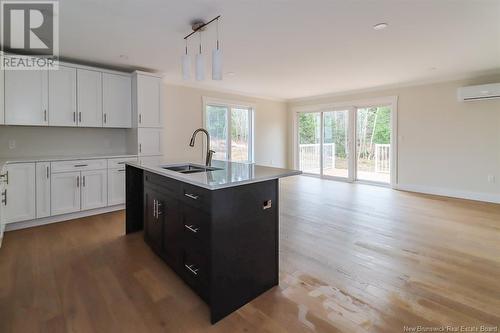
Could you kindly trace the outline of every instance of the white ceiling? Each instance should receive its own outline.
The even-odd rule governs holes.
[[[500,0],[204,0],[60,0],[60,53],[64,57],[117,66],[149,69],[164,73],[166,82],[198,86],[282,99],[288,99],[388,85],[438,79],[447,77],[476,75],[485,72],[500,70]],[[184,50],[183,37],[190,32],[190,22],[195,18],[210,19],[218,14],[222,15],[221,26],[222,46],[224,54],[224,72],[235,72],[234,76],[226,75],[223,81],[186,82],[181,79],[180,58]],[[215,31],[212,26],[204,35],[207,58],[207,78],[209,78],[210,52],[215,42]],[[376,32],[371,26],[381,22],[389,22],[389,28]],[[189,51],[196,53],[198,38],[192,38]]]

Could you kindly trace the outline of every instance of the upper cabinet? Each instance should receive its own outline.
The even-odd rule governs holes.
[[[103,127],[132,128],[131,94],[132,90],[131,83],[131,77],[128,75],[123,75],[104,73],[102,74],[103,96]]]
[[[137,127],[152,128],[162,128],[161,107],[161,78],[150,74],[145,73],[135,72],[133,78],[133,91],[134,121],[137,125]]]
[[[132,79],[131,74],[67,63],[61,63],[57,69],[51,70],[34,70],[0,71],[0,124],[15,125],[44,126],[132,128]],[[157,106],[147,106],[147,110],[155,109],[159,118],[159,85],[154,87],[154,102]],[[142,99],[151,97],[151,93],[141,93]],[[147,112],[146,119],[154,118]],[[147,100],[142,103],[148,105]],[[160,78],[155,78],[158,83]]]
[[[77,69],[60,65],[58,70],[52,70],[48,71],[49,99],[49,126],[77,126],[77,105],[76,101],[77,87]]]
[[[11,70],[5,72],[5,124],[12,125],[27,125],[44,126],[48,125],[48,70]]]
[[[102,73],[97,71],[82,69],[77,69],[77,92],[78,122],[80,127],[103,127],[102,101]]]

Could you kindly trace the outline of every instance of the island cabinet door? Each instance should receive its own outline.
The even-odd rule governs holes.
[[[177,199],[170,195],[162,193],[162,194],[158,196],[157,207],[157,215],[163,226],[163,256],[167,262],[176,270],[180,269],[182,262],[182,252],[181,248],[182,244],[182,223],[181,221],[182,217],[179,208],[179,204]]]
[[[159,219],[159,213],[157,216],[158,202],[158,193],[154,190],[148,187],[144,187],[144,235],[146,243],[158,254],[161,255],[163,254],[163,219]]]

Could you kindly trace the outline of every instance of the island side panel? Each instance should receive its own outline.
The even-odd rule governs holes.
[[[143,170],[132,166],[127,165],[126,168],[126,234],[139,231],[143,229],[143,193],[144,189],[143,176]]]
[[[239,186],[214,191],[212,195],[211,246],[211,291],[210,302],[212,323],[216,322],[279,283],[278,258],[279,243],[278,224],[279,220],[278,201],[278,179]],[[271,207],[264,208],[270,199]]]

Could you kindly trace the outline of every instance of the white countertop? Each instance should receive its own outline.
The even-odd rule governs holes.
[[[231,187],[264,181],[297,175],[303,172],[296,170],[286,169],[262,166],[258,165],[214,160],[211,167],[220,168],[219,170],[187,174],[185,174],[161,168],[165,166],[173,166],[187,164],[198,165],[190,162],[182,163],[170,163],[166,161],[160,164],[128,162],[125,164],[174,179],[197,186],[212,190]]]
[[[6,164],[19,163],[42,162],[57,161],[78,160],[101,159],[121,158],[136,157],[138,155],[128,154],[91,154],[87,155],[65,155],[43,156],[15,157],[9,158],[8,157],[4,158],[0,157],[0,169]]]

